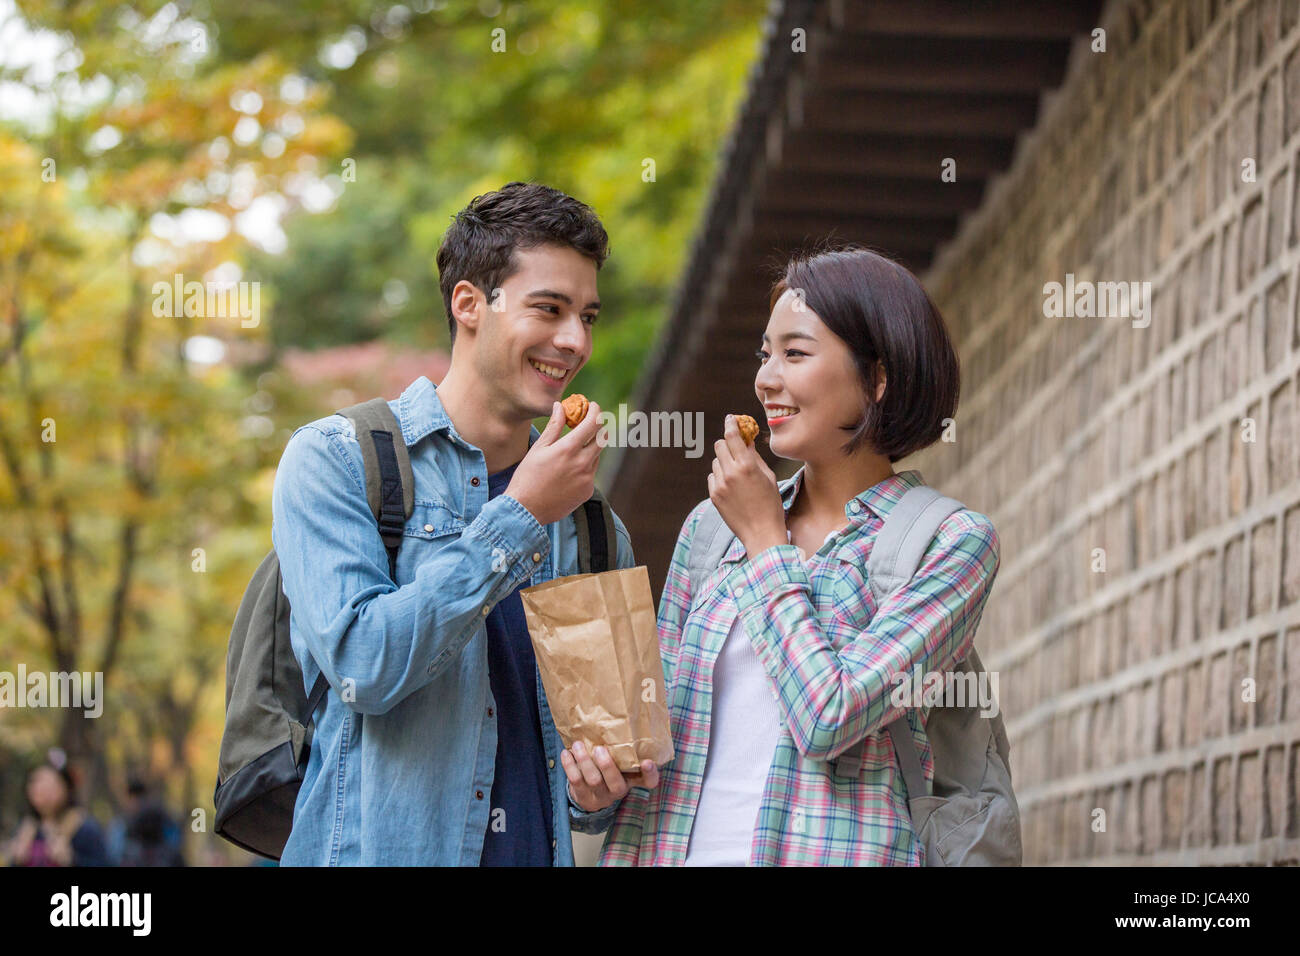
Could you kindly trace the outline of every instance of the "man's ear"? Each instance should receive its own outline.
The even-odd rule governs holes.
[[[475,285],[467,280],[459,280],[453,289],[451,296],[452,317],[459,324],[458,335],[466,329],[477,333],[484,303],[483,294]]]

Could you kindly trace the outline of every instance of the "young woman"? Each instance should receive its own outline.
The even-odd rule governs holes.
[[[866,581],[867,558],[889,508],[923,478],[914,470],[894,472],[892,463],[937,441],[958,407],[959,367],[942,319],[915,277],[900,265],[866,250],[849,248],[793,259],[773,289],[771,314],[757,354],[756,394],[765,411],[773,455],[803,462],[797,474],[781,484],[728,416],[708,481],[709,498],[691,512],[681,530],[661,600],[658,622],[676,756],[661,772],[658,790],[634,788],[622,800],[602,852],[602,865],[922,865],[924,853],[912,830],[904,782],[885,727],[903,712],[891,702],[897,675],[951,669],[969,650],[999,564],[999,540],[988,517],[966,509],[945,520],[912,581],[876,608]],[[716,568],[693,594],[687,560],[703,516],[713,507],[737,537]],[[906,711],[929,787],[934,764],[922,713]],[[842,774],[834,759],[865,740],[858,773]]]
[[[25,785],[28,812],[10,843],[0,851],[0,863],[16,866],[109,866],[102,830],[93,817],[76,804],[74,780],[66,765],[66,759],[60,751],[53,751],[50,759],[33,767],[27,774]]]

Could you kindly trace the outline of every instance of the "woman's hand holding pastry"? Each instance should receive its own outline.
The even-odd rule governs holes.
[[[715,456],[708,482],[710,498],[727,524],[738,537],[751,557],[772,546],[787,543],[785,515],[775,475],[763,460],[755,447],[744,440],[733,415],[727,415],[723,438],[715,443]]]

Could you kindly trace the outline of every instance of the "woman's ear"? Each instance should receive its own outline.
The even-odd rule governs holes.
[[[883,364],[877,363],[877,372],[878,380],[875,401],[878,405],[882,401],[886,388],[886,376]]]

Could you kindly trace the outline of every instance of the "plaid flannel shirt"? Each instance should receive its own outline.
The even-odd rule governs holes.
[[[680,865],[686,855],[705,769],[711,721],[713,666],[737,615],[768,677],[783,723],[762,794],[749,861],[751,865],[923,865],[923,850],[912,829],[905,785],[885,727],[905,711],[919,753],[929,792],[933,784],[933,755],[924,729],[928,708],[902,710],[891,701],[896,675],[947,670],[968,654],[999,565],[999,540],[988,517],[966,509],[946,518],[912,580],[876,609],[865,575],[868,555],[886,514],[908,488],[925,483],[917,470],[899,472],[859,494],[845,506],[847,526],[829,536],[807,565],[793,544],[774,546],[748,559],[738,538],[697,595],[691,593],[687,557],[705,501],[691,511],[679,535],[660,603],[658,625],[676,757],[662,771],[658,789],[633,788],[620,804],[601,854],[601,865]],[[852,779],[837,774],[832,760],[865,737],[860,774]],[[802,468],[779,486],[787,514],[804,475]]]

